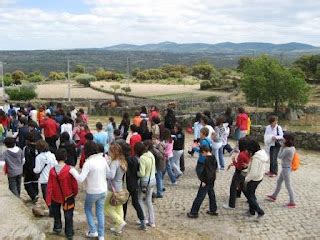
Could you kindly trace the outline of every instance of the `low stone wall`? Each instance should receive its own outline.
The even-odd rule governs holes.
[[[288,131],[286,132],[293,134],[295,138],[295,146],[298,148],[303,148],[309,150],[313,150],[320,151],[320,133],[313,133],[301,131],[292,132]],[[264,138],[265,126],[257,125],[255,126],[251,126],[251,130],[250,135],[251,136],[262,142],[264,141]]]

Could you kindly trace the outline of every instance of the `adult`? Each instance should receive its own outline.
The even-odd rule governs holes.
[[[270,171],[266,174],[270,177],[274,177],[277,176],[278,172],[278,161],[277,161],[279,150],[280,152],[281,143],[280,143],[283,139],[283,132],[282,128],[278,123],[278,119],[276,116],[273,115],[268,118],[269,124],[266,128],[264,136],[265,146],[266,144],[266,150],[269,154],[270,158]]]
[[[105,208],[106,216],[110,217],[115,224],[114,227],[110,227],[111,231],[117,234],[121,234],[126,224],[123,217],[123,206],[119,205],[115,206],[111,205],[110,201],[114,192],[121,192],[123,189],[123,183],[124,175],[127,170],[127,162],[123,154],[121,146],[118,144],[111,144],[110,148],[109,155],[111,159],[110,170],[106,175],[108,182],[108,191],[106,199],[106,204]]]
[[[256,194],[256,189],[263,179],[264,174],[265,170],[265,164],[268,160],[268,157],[265,151],[261,149],[259,143],[253,139],[248,142],[247,150],[251,158],[250,165],[249,163],[247,175],[245,178],[246,188],[246,192],[249,205],[249,210],[246,215],[249,217],[255,216],[256,211],[258,214],[257,220],[264,216],[264,212],[259,205],[257,201]]]
[[[34,109],[36,108],[32,106],[29,113],[29,117],[32,121],[37,122],[38,122],[38,113],[36,109]]]
[[[128,133],[130,125],[130,120],[129,115],[126,111],[126,113],[124,113],[122,119],[118,128],[120,130],[122,138],[125,140],[127,139],[128,135]]]
[[[238,114],[236,118],[236,126],[237,130],[235,131],[239,131],[239,140],[247,135],[248,123],[248,115],[246,113],[244,108],[243,107],[239,107],[238,110]]]
[[[109,117],[109,122],[106,127],[106,131],[108,134],[108,141],[109,145],[113,140],[114,142],[114,130],[116,129],[116,125],[115,121],[113,117]]]
[[[50,148],[50,151],[55,152],[57,149],[56,142],[58,138],[58,132],[59,126],[57,122],[53,119],[53,115],[49,114],[47,114],[47,115],[44,119],[40,124],[40,127],[44,129],[44,132],[45,140],[48,144]]]
[[[282,170],[277,181],[276,189],[275,189],[274,193],[268,196],[269,200],[274,201],[276,201],[277,196],[280,192],[283,181],[285,182],[285,185],[289,194],[289,203],[285,204],[285,207],[291,208],[295,208],[296,206],[294,198],[294,193],[292,188],[290,179],[291,171],[291,166],[294,156],[296,150],[294,146],[294,139],[293,135],[289,134],[284,134],[283,138],[284,140],[280,149],[279,154],[279,158],[283,161],[281,162],[282,168]]]
[[[148,221],[147,225],[151,227],[155,227],[155,219],[154,208],[152,202],[152,198],[153,190],[156,184],[155,172],[156,170],[155,163],[155,159],[152,153],[146,149],[145,145],[141,141],[135,145],[134,149],[137,157],[139,157],[140,168],[139,169],[138,175],[140,178],[139,186],[140,185],[138,196],[139,202],[144,214]],[[147,213],[144,209],[144,197],[145,201],[148,210]]]
[[[89,228],[89,230],[86,235],[88,237],[99,237],[99,240],[104,240],[105,224],[104,208],[107,189],[107,185],[106,176],[110,169],[108,165],[106,160],[101,153],[98,153],[97,146],[94,142],[87,142],[85,146],[86,161],[83,166],[81,174],[79,175],[76,169],[72,168],[70,172],[76,179],[79,182],[85,182],[86,194],[84,208]],[[92,209],[94,204],[95,205],[97,221],[98,221],[98,228],[95,224],[94,217]]]
[[[142,120],[145,119],[143,120],[148,120],[148,112],[146,107],[144,106],[142,106],[140,110],[140,116]]]

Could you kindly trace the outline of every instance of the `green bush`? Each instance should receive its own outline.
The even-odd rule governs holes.
[[[177,71],[172,71],[168,73],[169,77],[181,79],[183,76],[183,74],[181,72]]]
[[[210,82],[208,81],[202,81],[200,84],[200,90],[206,90],[211,88],[212,86]]]
[[[27,81],[28,80],[30,82],[40,82],[44,80],[44,76],[40,75],[35,75],[31,77],[28,77]]]
[[[13,80],[11,74],[10,73],[6,73],[3,77],[4,83],[5,86],[9,86],[13,84]]]
[[[95,76],[88,74],[80,74],[76,77],[75,78],[75,79],[78,83],[83,85],[87,87],[91,86],[90,85],[90,82],[95,81],[97,80]]]
[[[49,71],[48,79],[51,80],[65,80],[66,78],[66,74],[63,72],[59,72],[51,71],[50,73]]]
[[[11,100],[18,100],[25,101],[33,99],[37,97],[37,95],[33,86],[23,86],[19,87],[14,87],[6,88],[6,90],[5,90]]]
[[[207,97],[206,100],[208,102],[217,102],[219,99],[219,97],[215,96],[209,96],[211,97]]]

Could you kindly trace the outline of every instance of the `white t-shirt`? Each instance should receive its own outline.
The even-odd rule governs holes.
[[[29,114],[30,118],[35,122],[37,122],[37,110],[31,110]]]
[[[66,124],[62,124],[61,127],[61,133],[66,132],[68,133],[70,137],[70,141],[72,140],[73,134],[72,124],[68,123]]]

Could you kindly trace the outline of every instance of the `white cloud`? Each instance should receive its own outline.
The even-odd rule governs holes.
[[[57,12],[31,8],[19,8],[18,4],[12,5],[10,0],[0,0],[0,6],[5,6],[0,9],[0,29],[2,33],[0,39],[0,48],[7,49],[66,48],[89,47],[100,47],[120,43],[136,43],[141,44],[145,43],[166,41],[187,42],[206,42],[213,43],[226,41],[241,42],[247,41],[282,42],[298,41],[319,45],[320,3],[309,0],[300,1],[288,0],[279,1],[273,0],[237,0],[231,1],[223,0],[219,1],[203,0],[120,0],[84,0],[88,7],[88,12],[84,14],[76,14],[68,12]]]

